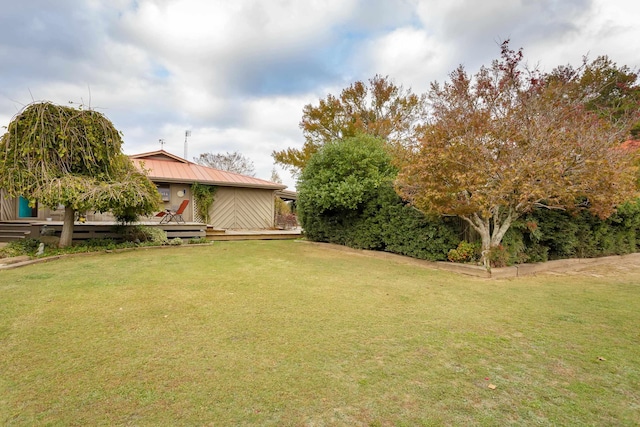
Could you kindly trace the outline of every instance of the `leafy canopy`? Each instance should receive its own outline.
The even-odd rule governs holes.
[[[143,174],[137,171],[129,159],[121,151],[121,135],[104,115],[95,111],[56,105],[48,102],[31,103],[14,117],[0,141],[0,186],[15,198],[20,195],[51,208],[64,205],[68,212],[88,210],[111,211],[120,218],[130,219],[138,215],[147,215],[158,209],[160,199],[154,184]],[[68,244],[72,235],[68,235]]]
[[[536,206],[568,210],[586,208],[603,218],[613,214],[616,205],[632,198],[636,193],[633,170],[628,152],[619,149],[620,143],[628,137],[630,128],[638,118],[638,109],[620,109],[618,103],[600,102],[595,95],[607,89],[584,84],[589,66],[567,73],[557,71],[549,75],[522,67],[523,52],[510,50],[507,41],[502,44],[501,58],[470,77],[462,66],[450,74],[450,80],[443,85],[433,82],[428,95],[432,110],[425,135],[410,161],[404,164],[397,183],[397,190],[421,210],[460,216],[481,234],[484,252],[498,245],[513,221]]]
[[[454,227],[444,223],[440,217],[428,217],[403,202],[393,189],[393,182],[397,174],[397,168],[393,166],[392,156],[388,152],[388,147],[383,140],[367,135],[357,135],[356,137],[333,141],[325,145],[311,157],[309,163],[302,173],[298,185],[298,211],[307,239],[335,243],[357,248],[379,250],[409,255],[420,258],[436,260],[446,259],[446,253],[458,243]]]
[[[301,149],[291,148],[271,153],[275,162],[287,168],[296,175],[306,166],[312,154],[325,144],[338,139],[353,137],[361,132],[381,138],[399,151],[404,147],[414,145],[417,141],[420,134],[425,112],[425,97],[416,95],[400,86],[395,85],[389,78],[376,75],[366,83],[357,81],[346,88],[337,97],[330,94],[317,105],[308,104],[304,107],[302,121],[299,123],[306,141]]]
[[[586,100],[586,108],[602,115],[606,119],[610,118],[615,121],[637,112],[640,105],[640,85],[638,85],[638,74],[626,66],[619,67],[606,56],[601,56],[589,63],[585,57],[581,69],[572,71],[577,80],[577,86],[580,93]],[[637,133],[640,129],[640,121],[635,121],[630,132]],[[561,67],[566,69],[571,67]]]
[[[232,152],[220,153],[203,153],[193,159],[195,162],[201,165],[210,167],[221,170],[232,172],[249,176],[255,176],[255,168],[252,160],[237,151]]]
[[[302,172],[297,185],[299,196],[298,204],[302,209],[307,206],[318,212],[334,210],[356,209],[376,190],[385,183],[390,183],[398,172],[391,164],[391,157],[384,147],[384,141],[373,136],[361,134],[354,137],[337,140],[327,143],[316,153],[311,157],[307,166]]]

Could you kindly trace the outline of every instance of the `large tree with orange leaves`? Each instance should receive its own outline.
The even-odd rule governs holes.
[[[433,82],[428,96],[432,109],[427,131],[418,149],[402,169],[397,182],[398,192],[421,210],[456,215],[468,222],[481,236],[483,255],[501,243],[504,234],[518,217],[536,207],[571,210],[585,208],[604,218],[614,212],[616,205],[637,195],[630,155],[619,147],[638,117],[637,109],[607,114],[607,104],[593,105],[593,91],[580,88],[585,68],[545,74],[523,67],[523,51],[512,51],[504,41],[500,58],[470,77],[461,66],[450,74],[450,80],[443,85]]]
[[[365,83],[359,80],[343,90],[338,97],[330,94],[317,105],[308,104],[303,108],[303,120],[299,123],[306,141],[302,148],[289,148],[271,153],[275,162],[287,168],[295,174],[299,173],[307,163],[309,159],[320,147],[329,142],[362,134],[366,134],[381,138],[398,153],[402,152],[404,147],[416,144],[421,134],[426,112],[424,96],[416,95],[400,86],[395,85],[389,78],[377,75]]]

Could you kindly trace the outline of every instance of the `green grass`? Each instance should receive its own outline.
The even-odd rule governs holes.
[[[595,270],[575,275],[550,275],[502,281],[477,279],[294,241],[216,243],[212,246],[144,250],[77,257],[0,272],[0,426],[166,425],[381,426],[449,425],[638,425],[640,421],[640,268]]]

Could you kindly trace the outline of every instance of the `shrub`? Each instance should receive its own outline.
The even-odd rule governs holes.
[[[169,243],[169,239],[168,239],[166,231],[158,227],[147,227],[148,240],[147,241],[157,245],[165,245]]]
[[[120,234],[125,242],[146,243],[150,243],[154,245],[163,245],[168,244],[168,239],[165,231],[158,227],[139,225],[130,225],[126,226],[116,226],[115,231]]]
[[[294,228],[298,226],[298,220],[296,214],[292,213],[285,214],[276,214],[276,218],[275,222],[276,226],[281,228],[288,229]]]
[[[174,246],[178,246],[183,244],[183,240],[181,238],[178,237],[171,239],[169,242],[170,245]]]
[[[456,226],[438,217],[429,217],[405,204],[393,189],[393,182],[398,172],[392,165],[391,158],[384,148],[384,143],[376,138],[361,136],[333,142],[322,147],[318,153],[314,154],[302,174],[298,186],[298,211],[305,235],[309,240],[334,243],[361,249],[386,251],[431,260],[445,260],[449,250],[457,245],[459,240]]]
[[[446,260],[448,251],[460,242],[458,225],[448,219],[436,216],[429,216],[406,204],[393,192],[393,196],[388,201],[381,223],[382,242],[386,251],[421,259],[436,260]],[[388,189],[385,191],[393,191],[393,189]]]
[[[132,224],[139,221],[140,217],[139,215],[133,207],[127,207],[123,208],[119,208],[113,209],[113,213],[116,218],[116,220],[121,226],[125,226],[129,224]]]
[[[574,257],[584,258],[637,252],[640,248],[640,198],[618,206],[617,212],[604,221],[586,211],[572,213],[563,211],[540,208],[529,213],[514,224],[503,239],[503,245],[508,254],[508,264],[526,262],[537,262]]]
[[[217,187],[209,185],[201,184],[196,182],[192,184],[191,189],[193,197],[196,202],[196,208],[199,214],[207,225],[210,221],[209,210],[214,201]]]
[[[505,267],[508,265],[512,264],[510,254],[508,250],[501,244],[496,246],[491,247],[487,254],[487,258],[489,262],[490,267],[497,268]]]
[[[533,243],[526,248],[526,262],[532,263],[539,262],[544,262],[548,261],[549,257],[549,248],[541,244],[537,243]]]
[[[69,253],[90,252],[102,250],[110,250],[136,247],[139,244],[132,242],[117,241],[109,238],[104,238],[102,239],[98,238],[96,239],[91,239],[76,243],[72,246],[64,249],[65,250],[59,253]],[[58,248],[51,248],[51,253],[60,249]]]
[[[36,253],[39,246],[40,242],[39,240],[31,238],[21,239],[12,241],[7,244],[4,248],[0,249],[0,253],[2,254],[2,257],[12,257],[25,255],[34,256]]]
[[[206,244],[213,243],[204,237],[199,237],[197,238],[193,238],[189,239],[188,244]]]
[[[120,235],[124,241],[135,242],[144,242],[148,240],[148,227],[141,225],[124,225],[120,224],[113,227],[114,231]]]
[[[88,249],[93,248],[97,248],[114,249],[119,245],[115,240],[106,238],[102,239],[98,238],[92,238],[94,239],[89,239],[81,244],[76,246],[83,246]]]
[[[338,209],[320,213],[313,211],[309,212],[303,207],[299,207],[299,212],[304,213],[303,226],[307,239],[339,244],[360,249],[385,251],[430,260],[445,260],[450,249],[456,246],[459,241],[457,225],[438,217],[430,217],[403,203],[390,184],[381,188],[358,210]]]
[[[461,241],[456,248],[448,251],[447,257],[449,261],[454,262],[462,263],[477,262],[480,257],[480,245],[476,243],[476,244],[465,241]]]

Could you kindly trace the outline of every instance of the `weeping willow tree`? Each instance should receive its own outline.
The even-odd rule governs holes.
[[[131,218],[137,215],[147,215],[158,209],[160,201],[156,187],[144,174],[137,171],[129,159],[121,150],[122,143],[121,134],[103,114],[89,109],[81,109],[44,102],[38,102],[27,106],[13,118],[0,141],[0,186],[12,197],[24,196],[33,204],[36,200],[42,205],[54,209],[60,205],[65,207],[64,220],[59,247],[71,245],[75,213],[89,210],[101,212],[110,211],[119,218]]]

